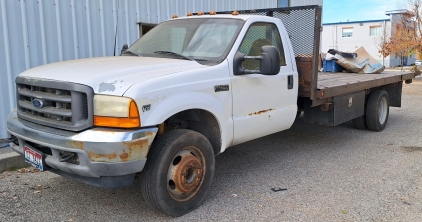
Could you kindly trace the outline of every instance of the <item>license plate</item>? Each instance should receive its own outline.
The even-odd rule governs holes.
[[[24,152],[25,162],[26,162],[37,168],[42,171],[44,170],[43,154],[40,152],[26,145],[24,147]]]

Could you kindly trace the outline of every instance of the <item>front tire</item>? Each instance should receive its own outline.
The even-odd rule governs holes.
[[[154,142],[149,152],[147,162],[144,169],[141,173],[141,190],[146,202],[156,210],[174,217],[181,216],[197,208],[203,201],[212,183],[214,172],[215,164],[213,148],[205,136],[195,131],[183,129],[176,129],[168,132]]]
[[[367,104],[366,113],[366,121],[368,129],[370,130],[379,132],[383,130],[386,126],[388,120],[389,112],[389,97],[387,92],[383,90],[379,90],[372,92],[369,96]]]

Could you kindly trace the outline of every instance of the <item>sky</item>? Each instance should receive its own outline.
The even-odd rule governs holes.
[[[406,2],[406,0],[323,0],[323,23],[333,23],[351,21],[376,20],[383,19],[388,19],[389,17],[385,15],[385,11],[397,10],[403,8],[403,2]]]

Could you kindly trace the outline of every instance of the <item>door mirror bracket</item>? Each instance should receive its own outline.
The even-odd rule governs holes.
[[[128,48],[128,44],[124,44],[121,50],[121,56]]]

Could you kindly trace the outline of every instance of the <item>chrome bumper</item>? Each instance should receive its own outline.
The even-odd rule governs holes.
[[[84,177],[92,177],[90,178],[121,176],[133,174],[142,170],[146,162],[147,154],[158,129],[154,127],[146,129],[127,130],[103,128],[97,128],[91,129],[78,133],[54,129],[18,119],[16,110],[8,117],[7,124],[7,129],[10,134],[18,138],[19,146],[12,144],[12,149],[24,156],[24,145],[29,142],[45,148],[51,149],[51,155],[46,153],[45,162],[47,166],[53,168],[53,172],[60,174],[57,170],[65,172],[68,177],[73,174]],[[77,154],[79,164],[60,161],[62,151],[72,152]]]

